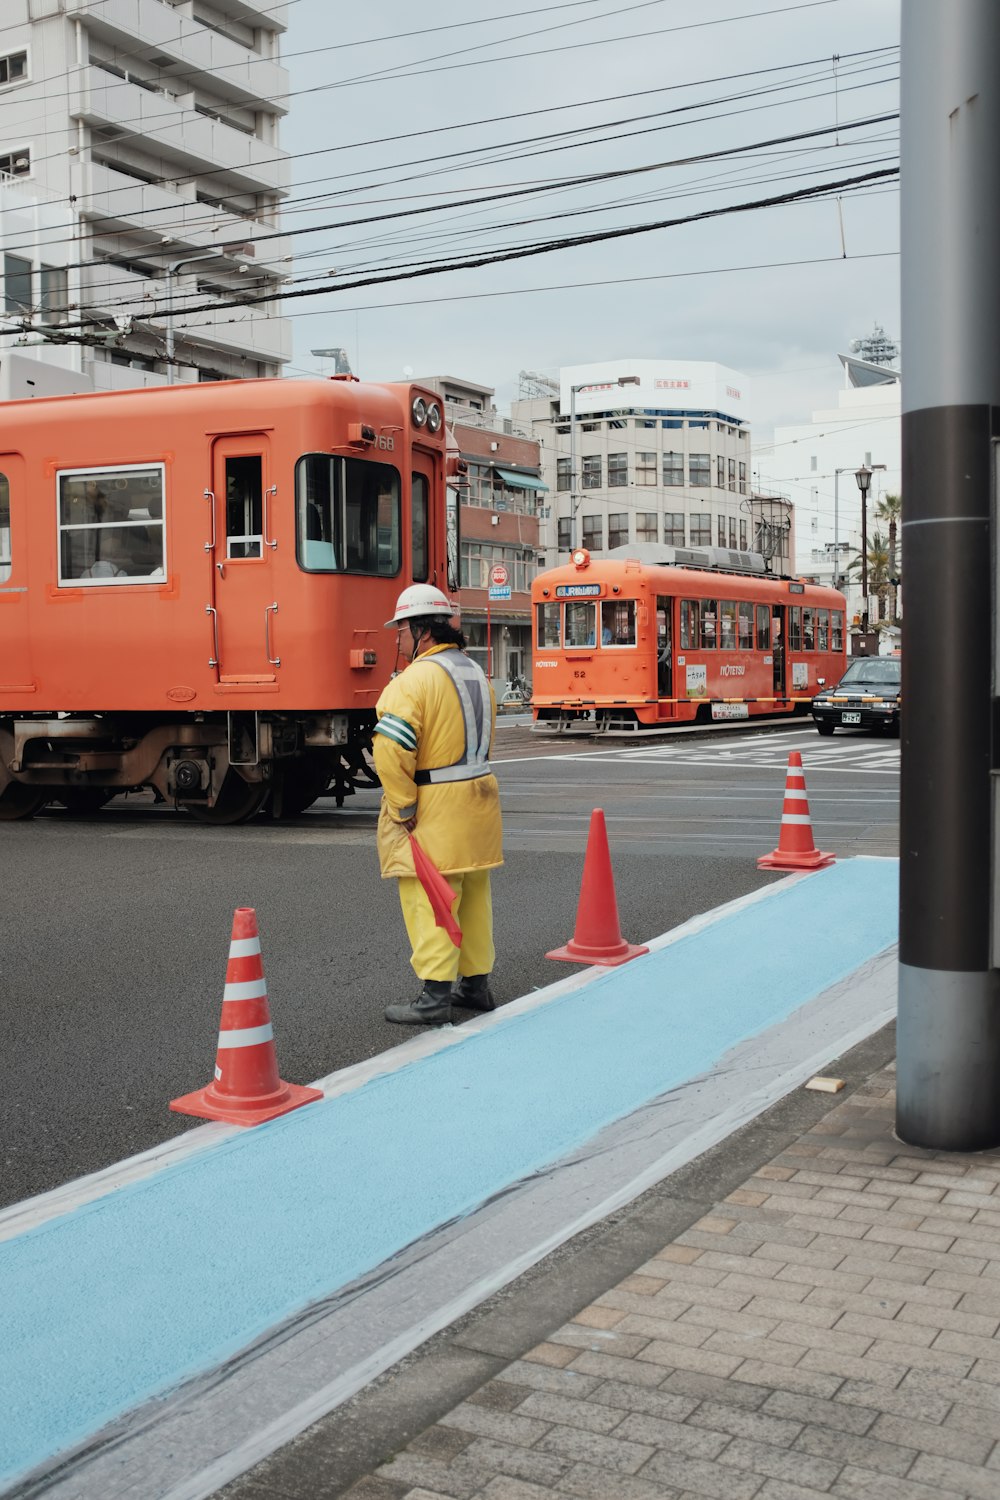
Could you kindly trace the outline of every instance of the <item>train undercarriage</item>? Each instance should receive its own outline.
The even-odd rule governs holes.
[[[277,819],[296,817],[323,795],[334,797],[338,807],[358,789],[378,786],[370,755],[374,714],[351,712],[272,714],[256,710],[174,717],[119,713],[6,716],[0,720],[0,822],[28,818],[52,802],[78,814],[95,812],[120,793],[150,789],[158,802],[167,802],[208,824],[235,825],[262,813]]]

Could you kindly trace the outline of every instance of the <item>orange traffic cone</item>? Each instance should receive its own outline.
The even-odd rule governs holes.
[[[801,755],[798,751],[791,751],[789,757],[778,848],[757,859],[758,868],[797,870],[815,870],[835,862],[835,854],[817,850],[813,840]]]
[[[574,934],[567,944],[546,954],[550,959],[590,965],[616,966],[649,951],[647,947],[629,944],[621,935],[604,815],[602,809],[594,809],[592,814]]]
[[[322,1096],[322,1091],[283,1082],[279,1077],[255,912],[251,907],[235,910],[227,970],[214,1079],[206,1087],[170,1102],[171,1111],[243,1125],[253,1125],[281,1115]]]

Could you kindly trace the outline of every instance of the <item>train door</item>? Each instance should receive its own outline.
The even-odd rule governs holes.
[[[273,534],[276,492],[271,480],[267,437],[260,433],[244,437],[222,437],[214,443],[212,484],[213,530],[210,548],[214,564],[214,597],[212,607],[216,634],[214,654],[221,682],[274,681],[280,662],[278,647],[279,629],[273,558],[277,542]]]
[[[776,697],[784,697],[786,693],[786,684],[787,612],[786,606],[778,604],[771,607],[771,641],[773,672],[773,690]]]
[[[657,694],[660,699],[669,699],[673,697],[673,650],[672,599],[659,595],[656,599],[657,657]]]
[[[24,463],[20,455],[0,454],[0,638],[4,642],[0,662],[0,692],[33,691],[28,620],[27,554],[27,505],[24,484]]]

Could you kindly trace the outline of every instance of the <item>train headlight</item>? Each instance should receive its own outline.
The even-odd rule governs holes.
[[[427,409],[427,415],[426,419],[428,429],[431,433],[435,433],[440,429],[442,420],[442,415],[440,406],[436,403],[431,403]]]
[[[577,568],[583,568],[587,566],[590,560],[590,552],[585,548],[577,548],[572,551],[571,556],[571,560]]]
[[[411,409],[412,419],[415,426],[420,427],[424,426],[427,420],[427,407],[425,401],[419,396],[414,398]]]

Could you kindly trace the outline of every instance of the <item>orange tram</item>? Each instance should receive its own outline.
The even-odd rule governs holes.
[[[449,528],[445,424],[438,398],[414,385],[376,385],[335,379],[239,381],[16,401],[0,405],[0,820],[26,818],[51,801],[75,811],[96,810],[122,790],[146,788],[208,823],[237,823],[268,807],[275,816],[297,814],[329,789],[339,801],[357,785],[375,781],[366,758],[377,698],[396,664],[396,637],[384,628],[403,583],[426,581],[453,590],[457,581],[457,505]]]
[[[742,719],[760,715],[804,713],[821,685],[839,680],[845,668],[845,597],[836,590],[769,574],[761,555],[727,550],[662,547],[650,543],[618,548],[598,561],[582,548],[572,551],[569,563],[539,574],[533,584],[533,713],[538,726],[559,731],[651,733],[670,724]]]

